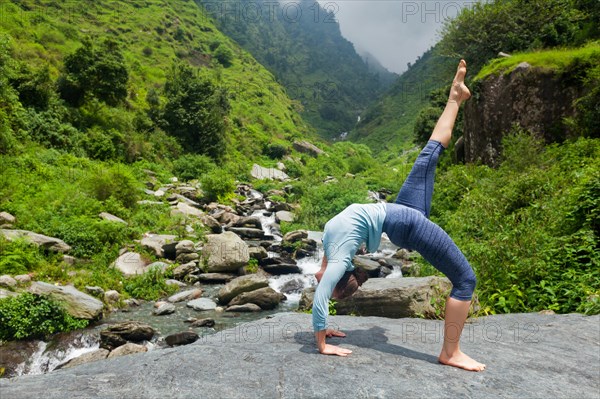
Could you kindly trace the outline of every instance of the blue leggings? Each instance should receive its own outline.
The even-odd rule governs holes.
[[[437,225],[429,220],[434,183],[435,171],[439,157],[445,148],[438,141],[430,140],[419,155],[409,175],[401,188],[394,204],[386,204],[386,216],[383,226],[383,230],[394,244],[400,247],[418,251],[424,258],[440,271],[446,275],[453,285],[450,297],[463,301],[471,300],[476,284],[476,277],[468,261],[447,233]]]

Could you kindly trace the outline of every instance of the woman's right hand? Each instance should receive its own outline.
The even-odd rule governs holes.
[[[345,357],[352,353],[352,351],[351,350],[332,345],[328,344],[326,344],[322,350],[320,352],[321,354],[328,355],[335,355]]]

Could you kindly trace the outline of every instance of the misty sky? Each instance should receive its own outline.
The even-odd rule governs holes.
[[[382,0],[338,0],[332,1],[318,0],[322,7],[334,12],[340,24],[342,33],[346,39],[352,42],[359,53],[366,51],[372,54],[384,66],[391,71],[400,73],[406,70],[408,62],[413,62],[439,40],[439,32],[446,17],[454,17],[460,9],[473,3],[476,0],[464,1],[430,1]]]

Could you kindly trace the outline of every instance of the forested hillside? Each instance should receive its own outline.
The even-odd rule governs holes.
[[[335,3],[328,4],[326,10],[314,0],[304,0],[296,2],[257,2],[249,0],[234,2],[198,1],[214,19],[217,26],[236,41],[272,72],[286,89],[290,97],[302,103],[302,116],[316,128],[319,135],[330,139],[350,130],[363,110],[387,88],[395,76],[376,62],[367,63],[357,54],[352,43],[342,37],[335,13],[338,7]]]

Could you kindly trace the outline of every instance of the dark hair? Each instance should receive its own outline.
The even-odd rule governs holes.
[[[334,293],[338,293],[332,298],[337,299],[344,299],[349,297],[355,293],[362,284],[368,280],[368,274],[364,270],[357,268],[351,272],[346,272],[335,287]]]

